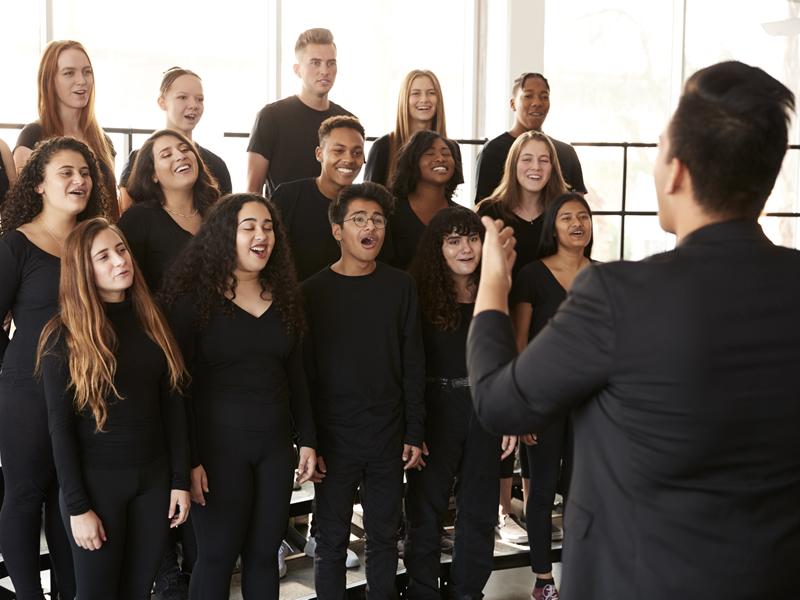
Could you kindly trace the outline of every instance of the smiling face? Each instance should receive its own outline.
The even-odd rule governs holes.
[[[185,74],[176,79],[163,96],[159,96],[158,103],[167,116],[167,129],[174,129],[190,136],[192,131],[202,117],[204,110],[204,95],[201,81],[195,75]]]
[[[301,78],[304,92],[321,97],[326,96],[334,84],[337,73],[337,54],[335,46],[331,44],[308,44],[298,58],[298,63],[294,65],[294,73]]]
[[[515,113],[516,121],[524,131],[535,130],[540,131],[549,111],[550,106],[549,91],[544,81],[536,77],[529,77],[519,89],[511,101],[511,108]]]
[[[450,148],[444,140],[440,138],[436,138],[431,147],[422,154],[419,163],[420,181],[430,183],[436,185],[444,185],[449,182],[453,176],[455,167],[455,162]]]
[[[526,191],[533,193],[540,193],[547,184],[552,172],[552,161],[548,145],[544,142],[539,140],[531,140],[523,145],[516,165],[516,174],[519,185]]]
[[[433,120],[436,114],[438,103],[438,98],[434,84],[430,77],[422,75],[415,78],[412,82],[409,90],[408,107],[410,120],[429,125]]]
[[[445,262],[452,273],[457,276],[468,276],[473,274],[480,263],[482,246],[481,236],[477,233],[473,233],[468,235],[460,235],[457,233],[453,232],[443,237],[442,250]]]
[[[88,103],[94,83],[93,71],[87,55],[80,50],[73,48],[64,50],[58,57],[57,64],[57,71],[55,77],[55,89],[59,102],[67,108],[76,109],[83,109]]]
[[[127,247],[118,234],[110,228],[102,230],[95,236],[90,249],[90,255],[94,273],[95,284],[100,298],[105,302],[121,302],[124,298],[125,290],[129,289],[133,283],[134,272],[133,267]]]
[[[583,249],[590,243],[592,235],[592,220],[589,210],[580,202],[576,200],[571,200],[564,203],[557,212],[555,223],[556,234],[558,246],[567,249]]]
[[[383,245],[385,234],[385,227],[375,227],[374,218],[385,219],[384,213],[379,203],[371,200],[357,198],[350,201],[342,224],[333,223],[332,228],[333,237],[341,244],[342,256],[354,259],[360,262],[370,262],[375,261]],[[358,226],[352,218],[362,216],[368,219],[363,228]]]
[[[36,192],[42,196],[43,204],[43,211],[54,211],[77,217],[86,208],[93,185],[89,168],[82,154],[73,150],[60,150],[53,155],[45,167],[43,181],[36,186]]]
[[[259,273],[266,267],[275,244],[275,237],[272,218],[268,208],[260,202],[252,201],[244,204],[239,211],[237,217],[236,250],[237,258],[236,275]]]
[[[331,130],[328,136],[324,140],[322,145],[316,149],[317,160],[321,163],[321,176],[323,180],[340,188],[352,184],[359,173],[364,164],[364,140],[358,131],[348,127],[338,127]]]
[[[154,172],[154,180],[160,185],[163,190],[184,190],[192,187],[196,182],[198,175],[198,163],[194,148],[176,137],[169,135],[163,135],[154,141],[153,146]]]

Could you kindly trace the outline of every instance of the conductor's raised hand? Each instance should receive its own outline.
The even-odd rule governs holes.
[[[499,310],[508,314],[508,304],[507,300],[511,285],[511,279],[512,269],[516,256],[515,246],[516,242],[511,228],[504,225],[501,220],[494,220],[488,217],[482,217],[482,222],[486,231],[482,249],[481,274],[475,305],[475,314],[487,310]]]

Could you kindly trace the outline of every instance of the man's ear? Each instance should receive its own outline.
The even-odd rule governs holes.
[[[513,111],[511,112],[516,112],[515,98],[513,97],[512,97],[509,102],[510,108]]]
[[[664,192],[668,194],[674,194],[686,187],[687,183],[691,185],[688,180],[690,176],[687,168],[685,164],[674,156],[669,162],[669,174],[665,184],[665,188]]]
[[[322,161],[322,150],[320,146],[317,146],[315,150],[315,154],[317,162],[321,163]]]
[[[296,62],[293,66],[293,71],[296,76],[300,77],[300,65],[297,63]]]
[[[341,242],[343,236],[342,235],[342,225],[337,223],[334,223],[331,225],[332,229],[332,233],[333,237],[338,241],[336,242]]]

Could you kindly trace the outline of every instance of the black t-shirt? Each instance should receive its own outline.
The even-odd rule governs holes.
[[[339,246],[332,234],[331,225],[328,218],[328,210],[331,200],[321,193],[314,177],[282,184],[275,190],[271,198],[280,211],[286,230],[299,281],[302,281],[341,258]]]
[[[505,162],[511,147],[516,139],[507,131],[486,144],[478,156],[476,167],[476,177],[477,183],[475,200],[476,204],[485,198],[490,196],[501,180],[504,172]],[[581,164],[574,149],[571,145],[550,137],[554,145],[564,179],[569,189],[582,193],[586,193]]]
[[[134,205],[123,213],[118,225],[125,235],[137,264],[141,270],[151,291],[155,294],[161,287],[163,277],[170,265],[193,236],[190,232],[179,226],[161,206],[140,203]]]
[[[23,233],[15,230],[5,233],[0,239],[0,320],[11,311],[16,329],[13,338],[9,339],[8,333],[0,327],[0,380],[15,381],[26,380],[33,381],[36,351],[41,331],[45,324],[58,310],[58,294],[61,262],[59,258],[42,250],[28,239]]]
[[[514,281],[510,297],[511,304],[527,303],[532,305],[533,309],[528,338],[530,340],[541,331],[557,311],[562,302],[566,299],[567,293],[546,265],[539,259],[522,268]]]
[[[317,424],[320,454],[331,452],[366,458],[385,457],[400,452],[403,441],[420,447],[424,436],[424,354],[418,310],[416,286],[408,274],[378,262],[376,268],[370,275],[352,277],[341,275],[327,267],[302,283],[310,329],[306,345],[306,369]]]
[[[468,332],[474,310],[474,303],[459,304],[460,320],[458,326],[454,331],[445,331],[435,326],[423,317],[422,326],[426,363],[426,377],[455,379],[467,377],[466,354],[466,344]]]
[[[232,186],[230,174],[226,164],[223,159],[209,150],[195,143],[195,146],[208,171],[218,183],[218,186],[222,194],[228,194],[232,192]],[[120,176],[119,186],[126,188],[138,151],[133,149],[129,155],[128,160]]]
[[[339,115],[353,116],[349,111],[331,101],[328,110],[319,111],[306,105],[295,95],[267,105],[257,114],[246,151],[260,154],[269,161],[267,184],[268,195],[282,183],[318,176],[320,172],[320,166],[315,157],[315,149],[318,145],[318,131],[322,122],[329,117]]]
[[[543,214],[532,221],[524,220],[512,212],[509,216],[502,212],[499,203],[493,203],[489,205],[482,205],[478,210],[479,216],[489,216],[494,219],[502,219],[505,224],[513,229],[516,240],[515,248],[517,255],[512,271],[512,278],[516,278],[521,268],[540,257],[539,250],[544,218]]]
[[[199,425],[198,431],[192,431],[193,466],[204,461],[203,432],[220,428],[261,432],[273,438],[284,438],[289,444],[294,424],[300,446],[316,447],[316,436],[304,367],[301,343],[294,335],[288,335],[282,312],[274,303],[260,316],[256,317],[229,301],[211,313],[208,323],[200,330],[197,326],[193,298],[183,296],[170,311],[170,321],[191,375],[191,407]]]
[[[404,270],[408,268],[416,254],[417,249],[420,240],[427,227],[419,218],[411,207],[407,199],[397,198],[395,206],[395,210],[389,221],[390,234],[385,241],[392,245],[389,261],[395,267]],[[457,206],[455,202],[448,200],[448,206]]]
[[[42,363],[42,378],[48,410],[48,420],[59,483],[70,515],[80,515],[94,506],[83,483],[82,468],[117,469],[150,463],[165,454],[169,455],[172,489],[189,490],[189,464],[185,402],[180,394],[170,389],[168,364],[163,350],[144,332],[128,299],[122,303],[106,305],[107,315],[116,336],[114,384],[122,399],[111,396],[107,398],[108,416],[103,432],[96,432],[96,423],[91,410],[74,411],[74,390],[70,389],[69,353],[63,337],[54,346],[53,351],[44,355]]]

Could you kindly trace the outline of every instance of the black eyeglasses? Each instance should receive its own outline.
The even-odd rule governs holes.
[[[375,228],[380,229],[385,228],[388,221],[386,217],[380,214],[375,214],[370,217],[368,217],[364,214],[359,213],[347,219],[343,219],[343,223],[351,220],[360,230],[366,227],[368,222],[371,220]]]

